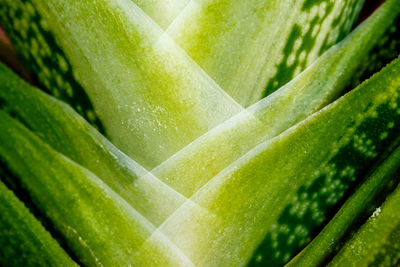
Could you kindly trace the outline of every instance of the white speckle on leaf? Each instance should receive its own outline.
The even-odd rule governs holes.
[[[373,213],[371,217],[371,218],[375,218],[381,213],[381,209],[379,206]]]

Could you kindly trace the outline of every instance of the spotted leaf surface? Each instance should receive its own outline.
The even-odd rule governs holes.
[[[15,261],[48,265],[66,255],[70,263],[85,266],[270,266],[296,265],[307,266],[327,263],[337,254],[331,264],[397,265],[400,257],[397,214],[389,219],[380,219],[381,212],[393,203],[380,205],[397,184],[400,159],[400,80],[399,33],[400,0],[379,1],[382,5],[368,19],[364,13],[360,25],[353,29],[364,0],[88,0],[0,0],[0,22],[15,44],[16,50],[33,75],[33,82],[46,92],[25,83],[0,63],[0,198],[9,203],[9,188],[28,209],[31,222],[40,221],[42,226],[37,235],[16,230],[26,222],[11,207],[0,203],[8,215],[0,214],[0,244],[10,244],[0,254],[0,265],[8,266]],[[380,220],[379,226],[370,231],[366,217],[378,205],[372,218]],[[37,259],[43,241],[53,247]],[[378,236],[382,239],[375,244],[369,244]],[[0,51],[1,60],[8,51]],[[356,251],[353,244],[362,244]],[[16,240],[6,240],[11,234]]]
[[[260,244],[252,262],[255,266],[271,259],[277,264],[289,260],[291,256],[286,252],[291,250],[295,252],[297,248],[306,245],[311,239],[315,232],[329,217],[329,212],[345,197],[346,191],[365,175],[365,171],[384,150],[385,148],[390,146],[392,141],[397,139],[400,133],[399,121],[400,117],[398,93],[388,90],[384,101],[380,102],[384,97],[377,95],[377,101],[369,107],[365,105],[358,115],[350,117],[351,121],[336,117],[337,123],[346,123],[349,128],[346,134],[337,137],[340,141],[329,146],[326,160],[322,163],[317,163],[318,167],[308,173],[304,170],[298,169],[301,178],[308,174],[307,181],[296,189],[296,193],[292,199],[288,200],[287,205],[276,219],[265,238]],[[396,71],[394,75],[396,81],[382,86],[381,83],[373,84],[373,82],[364,85],[367,89],[356,91],[354,95],[363,91],[369,90],[373,87],[378,90],[385,86],[395,90],[399,89],[398,79],[399,75]],[[342,112],[343,116],[350,115],[350,110]],[[329,130],[338,133],[339,126]],[[387,71],[386,78],[393,74]],[[363,105],[359,102],[354,100],[360,107]],[[292,176],[297,178],[298,174]]]
[[[64,51],[58,45],[54,36],[48,28],[48,23],[35,8],[29,0],[21,1],[2,1],[0,7],[1,21],[1,25],[6,30],[13,42],[13,44],[20,53],[25,62],[30,62],[26,65],[39,83],[50,93],[56,97],[72,104],[77,111],[102,132],[104,133],[104,128],[101,122],[94,113],[93,105],[81,84],[76,78],[71,65]]]
[[[318,235],[307,247],[288,264],[288,266],[299,266],[322,265],[329,261],[329,257],[335,254],[337,250],[348,236],[358,223],[363,220],[364,216],[374,207],[380,213],[380,206],[383,198],[388,192],[390,193],[399,181],[400,169],[400,148],[398,148],[386,159],[377,167],[347,201]],[[353,262],[357,265],[357,260]],[[393,240],[393,243],[399,242]]]
[[[281,87],[302,71],[331,46],[343,38],[350,31],[364,1],[360,0],[345,0],[341,1],[325,0],[282,1],[256,0],[249,1],[207,0],[197,0],[190,2],[183,12],[176,18],[167,31],[170,36],[228,93],[241,104],[245,106],[252,104]]]
[[[331,211],[345,196],[351,186],[360,181],[371,163],[390,146],[400,133],[399,91],[400,87],[400,58],[360,87],[299,124],[273,139],[261,144],[221,172],[197,192],[168,219],[158,229],[169,238],[197,265],[216,265],[243,264],[250,260],[250,264],[281,265],[285,263],[315,235],[315,231],[327,220]]]
[[[382,37],[378,39],[378,45],[371,51],[369,56],[365,57],[359,64],[359,70],[354,76],[352,83],[349,89],[352,89],[363,81],[367,79],[373,74],[389,63],[400,54],[400,17],[398,17],[391,25],[386,31]]]
[[[152,173],[167,184],[187,197],[191,196],[213,177],[229,165],[260,143],[276,136],[321,108],[339,96],[352,82],[354,77],[359,71],[359,62],[370,55],[380,44],[381,38],[392,25],[400,13],[400,3],[396,0],[389,0],[377,12],[340,43],[331,48],[307,69],[294,80],[268,97],[262,100],[200,137],[156,168],[152,170]]]

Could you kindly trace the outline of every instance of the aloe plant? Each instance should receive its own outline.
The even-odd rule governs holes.
[[[2,251],[0,265],[13,265],[192,266],[227,266],[338,265],[381,264],[396,265],[398,258],[398,233],[396,202],[398,188],[382,206],[382,213],[359,227],[364,215],[379,204],[395,185],[399,167],[400,123],[400,34],[400,0],[387,0],[361,24],[354,28],[364,0],[328,0],[277,1],[173,0],[146,1],[134,0],[48,0],[0,0],[0,21],[33,79],[44,92],[25,82],[0,62],[0,210],[0,243],[7,249]],[[14,55],[2,51],[0,58],[7,56],[6,63],[19,61]],[[367,244],[357,251],[370,257],[354,256],[354,244]]]

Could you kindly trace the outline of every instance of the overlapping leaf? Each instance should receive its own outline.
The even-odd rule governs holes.
[[[185,7],[186,7],[190,0],[144,0],[146,1],[140,0],[133,0],[137,5],[161,27],[165,30]]]
[[[233,83],[227,90],[244,104],[253,103],[263,95],[273,91],[292,78],[349,31],[363,1],[297,1],[292,12],[287,8],[291,1],[190,1],[181,1],[159,17],[160,7],[173,1],[146,2],[136,1],[164,29],[178,15],[166,34],[130,0],[56,1],[1,1],[7,4],[0,8],[0,13],[7,15],[6,25],[24,58],[31,63],[40,82],[55,95],[76,105],[76,109],[101,130],[105,130],[114,143],[147,168],[155,167],[179,150],[184,149],[149,173],[120,152],[73,112],[58,102],[35,91],[17,92],[22,83],[5,83],[1,98],[6,99],[6,111],[39,135],[41,139],[2,112],[1,156],[31,194],[35,205],[46,211],[46,216],[66,238],[71,248],[83,262],[116,264],[189,265],[213,265],[262,264],[277,265],[288,261],[314,234],[350,187],[362,178],[369,165],[394,142],[399,132],[399,60],[355,91],[302,123],[273,138],[331,101],[347,86],[358,66],[357,61],[368,55],[380,36],[385,36],[399,11],[399,0],[388,0],[385,7],[341,44],[333,48],[296,79],[268,98],[245,110],[223,92],[219,86],[171,40],[170,35],[220,84]],[[77,231],[77,236],[63,229],[62,214],[72,215],[64,223]],[[65,209],[65,200],[79,204],[73,214]],[[97,238],[93,233],[100,231],[100,221],[107,230]],[[59,152],[92,171],[95,175],[65,158]],[[37,177],[37,181],[28,180],[29,173]],[[188,201],[173,189],[191,197]],[[56,183],[66,187],[66,192],[60,191]],[[43,121],[43,114],[49,111],[48,121]],[[130,203],[133,208],[118,196],[114,190]],[[77,223],[88,215],[87,223]],[[13,142],[5,144],[8,136]],[[98,193],[99,203],[93,201]],[[157,230],[151,223],[161,225]],[[51,174],[58,178],[51,182]],[[48,166],[49,174],[42,169]],[[159,181],[158,177],[172,188]]]
[[[346,235],[362,217],[372,207],[379,208],[375,206],[387,192],[392,190],[395,185],[400,181],[399,177],[400,155],[400,148],[397,148],[368,178],[355,192],[351,197],[341,208],[330,222],[308,246],[287,265],[290,266],[301,266],[320,265],[326,262],[340,244],[346,237]]]
[[[400,20],[400,3],[395,0],[386,2],[371,18],[358,28],[341,43],[333,47],[304,72],[286,86],[215,128],[199,138],[156,168],[151,172],[156,176],[184,195],[189,197],[218,173],[241,156],[260,143],[274,137],[296,123],[310,115],[337,97],[354,82],[354,77],[362,73],[363,69],[358,63],[369,57],[376,49],[381,40],[392,27],[394,20]],[[393,60],[396,56],[392,56],[387,58]]]
[[[360,229],[355,235],[344,247],[332,261],[328,266],[397,266],[400,261],[400,249],[399,245],[400,231],[400,214],[398,210],[400,203],[400,187],[398,186],[394,193],[389,196],[387,200],[383,203],[382,207],[377,208],[368,221]]]
[[[138,164],[120,151],[67,105],[30,86],[24,82],[4,66],[0,64],[0,109],[9,114],[39,136],[45,142],[60,153],[70,158],[95,174],[132,206],[155,225],[159,225],[178,207],[182,204],[185,198],[161,182]]]
[[[328,213],[342,199],[349,188],[362,178],[369,166],[400,134],[399,90],[400,86],[400,58],[359,88],[308,119],[277,137],[258,146],[216,176],[195,194],[190,201],[182,206],[159,228],[168,237],[197,265],[215,265],[244,264],[252,257],[252,263],[279,265],[289,260],[295,252],[307,243],[316,229],[326,220]]]
[[[0,156],[4,165],[18,180],[12,182],[17,182],[24,191],[29,192],[29,196],[33,204],[41,210],[43,217],[50,221],[56,230],[64,239],[70,249],[81,264],[90,265],[126,265],[133,264],[141,266],[191,266],[190,261],[167,239],[162,235],[154,236],[154,226],[92,173],[56,152],[32,133],[0,110]],[[152,235],[151,241],[146,240]]]
[[[235,102],[211,79],[139,8],[130,0],[111,1],[107,0],[77,1],[27,1],[1,0],[2,13],[7,19],[5,25],[23,56],[28,62],[32,62],[32,67],[40,82],[53,94],[69,102],[88,119],[101,129],[103,125],[107,134],[113,142],[131,157],[147,168],[154,167],[163,161],[200,135],[243,109]],[[24,35],[29,37],[30,44],[25,40]],[[19,23],[21,27],[12,27]],[[95,114],[99,116],[100,120],[96,119]]]
[[[270,94],[288,82],[303,70],[332,45],[342,39],[350,30],[363,4],[363,0],[326,1],[315,0],[289,1],[275,0],[253,0],[249,1],[233,0],[193,0],[168,28],[167,33],[227,92],[242,105],[247,106],[256,102],[266,95]]]

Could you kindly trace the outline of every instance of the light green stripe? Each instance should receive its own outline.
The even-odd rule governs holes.
[[[400,15],[400,3],[396,0],[390,0],[385,3],[371,18],[361,25],[341,43],[333,47],[304,72],[286,86],[202,136],[156,168],[152,170],[153,174],[173,188],[188,197],[192,195],[206,183],[226,167],[260,143],[274,137],[318,110],[338,97],[349,85],[355,73],[359,71],[359,62],[368,57],[370,52],[379,42],[381,37],[387,29],[391,27],[393,20]]]
[[[341,1],[323,0],[306,1],[258,0],[245,1],[237,0],[196,0],[190,2],[183,12],[176,18],[167,31],[178,44],[229,94],[244,107],[256,102],[261,98],[279,88],[307,67],[324,51],[341,39],[350,31],[364,1],[360,0],[345,0]]]
[[[232,264],[244,264],[252,257],[264,265],[281,265],[287,261],[313,237],[314,231],[324,223],[329,210],[337,204],[352,185],[359,180],[374,161],[400,133],[400,58],[360,87],[277,137],[258,146],[220,173],[203,187],[187,202],[181,206],[159,229],[169,238],[197,265],[226,266]]]
[[[146,168],[154,167],[207,131],[243,109],[235,102],[209,77],[138,7],[130,0],[51,1],[31,0],[23,4],[21,0],[0,0],[1,6],[10,7],[16,6],[26,14],[32,11],[41,16],[41,21],[30,21],[27,17],[11,19],[10,23],[16,22],[31,25],[45,25],[70,64],[75,78],[82,86],[92,102],[96,113],[105,127],[108,136],[119,148]],[[39,73],[48,71],[50,76],[63,79],[48,66],[45,61],[41,63]],[[37,61],[43,60],[41,50],[31,52]],[[36,44],[43,36],[34,34],[28,41]],[[31,45],[29,52],[36,47]],[[19,27],[12,27],[18,32]],[[50,47],[50,54],[54,47]]]
[[[25,128],[0,110],[0,157],[4,163],[19,180],[22,188],[28,192],[32,202],[54,226],[55,230],[66,240],[69,250],[73,252],[83,265],[124,266],[132,265],[143,266],[190,266],[191,264],[181,252],[162,235],[154,236],[155,227],[143,217],[119,196],[100,180],[97,176],[56,152]],[[153,243],[146,240],[151,236]]]
[[[0,63],[0,109],[11,115],[37,134],[42,140],[52,146],[52,148],[93,172],[125,200],[155,225],[159,225],[186,199],[161,182],[142,167],[124,154],[109,142],[106,138],[101,135],[67,105],[28,85]]]
[[[144,12],[154,20],[161,28],[166,29],[171,23],[186,6],[191,0],[131,0],[134,2],[141,8],[142,8]]]

